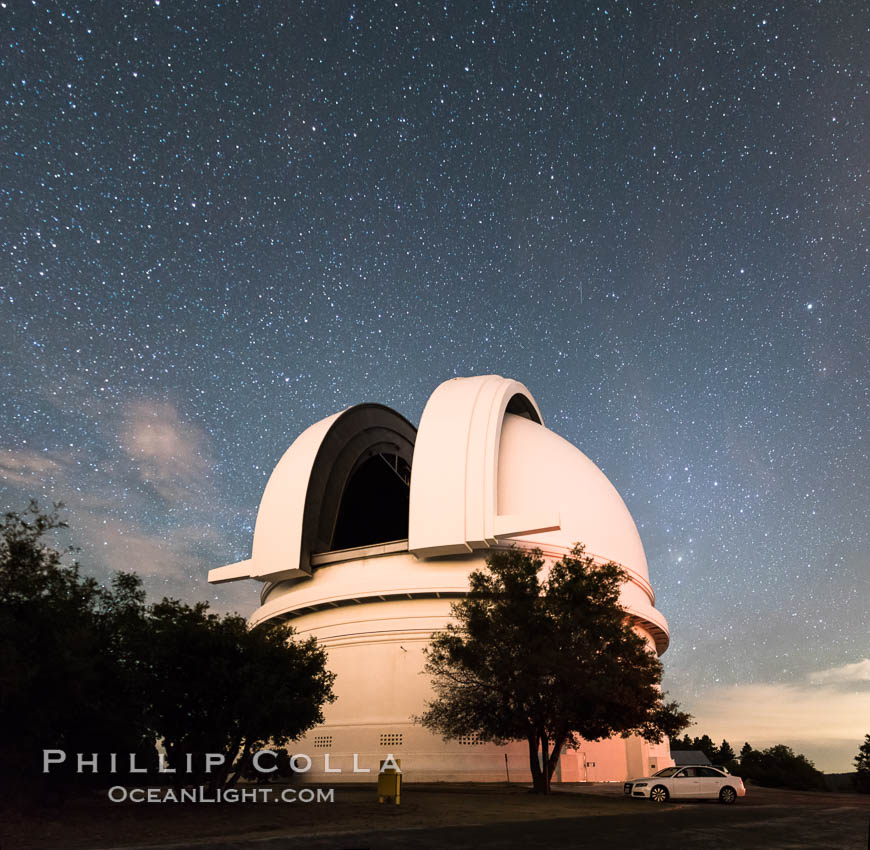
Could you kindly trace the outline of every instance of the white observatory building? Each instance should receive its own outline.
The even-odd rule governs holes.
[[[505,781],[530,781],[526,741],[501,747],[468,737],[446,741],[413,722],[432,695],[424,667],[423,648],[449,621],[451,602],[467,594],[469,573],[484,566],[489,550],[514,545],[540,548],[546,558],[558,559],[580,541],[596,560],[618,562],[629,575],[620,599],[635,628],[660,655],[668,647],[669,633],[665,618],[656,610],[644,550],[633,519],[618,492],[597,466],[573,445],[544,426],[540,410],[526,387],[515,381],[492,375],[451,379],[438,386],[426,404],[418,429],[393,409],[377,404],[358,404],[309,426],[291,445],[272,472],[258,510],[251,559],[212,570],[208,580],[215,583],[246,579],[261,581],[260,606],[250,618],[251,625],[271,621],[291,625],[302,638],[313,634],[327,650],[338,700],[325,708],[325,721],[293,746],[312,758],[309,781],[360,781],[353,764],[377,774],[379,760],[391,753],[400,760],[407,781]],[[650,744],[637,737],[616,737],[564,752],[555,781],[622,780],[671,765],[668,743]],[[325,773],[321,753],[329,753],[329,767],[342,773]]]

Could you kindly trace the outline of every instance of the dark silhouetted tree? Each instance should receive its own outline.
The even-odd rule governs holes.
[[[692,749],[700,751],[711,761],[711,763],[716,761],[717,751],[716,745],[708,735],[705,734],[694,739]]]
[[[789,747],[781,744],[759,751],[754,750],[746,744],[741,752],[741,759],[737,772],[742,778],[750,780],[758,785],[769,787],[785,787],[800,790],[824,790],[826,787],[823,774],[815,768],[814,764],[802,754],[797,754]]]
[[[856,790],[862,793],[870,793],[870,734],[868,734],[859,749],[858,753],[854,759],[856,773],[854,778]]]
[[[254,753],[267,745],[283,746],[323,720],[322,705],[334,700],[332,689],[334,674],[327,671],[325,651],[312,639],[293,641],[292,632],[281,626],[266,626],[249,629],[244,618],[237,615],[219,616],[209,611],[206,602],[191,606],[175,600],[166,599],[150,607],[147,632],[148,646],[141,651],[151,680],[150,723],[163,741],[170,767],[183,770],[187,754],[192,754],[197,775],[188,779],[206,780],[213,786],[234,783],[248,771]],[[205,753],[222,753],[225,759],[224,766],[207,775],[203,771]]]
[[[618,598],[626,575],[613,563],[596,566],[580,545],[570,554],[546,568],[540,551],[509,550],[492,552],[485,569],[471,573],[469,595],[451,607],[456,622],[434,636],[427,653],[427,666],[436,696],[420,719],[423,724],[449,738],[472,733],[487,741],[526,740],[535,792],[547,794],[563,745],[574,746],[580,737],[590,741],[634,732],[653,742],[680,732],[691,719],[672,702],[666,704],[659,689],[662,669],[657,657],[631,626]]]
[[[67,526],[58,516],[59,505],[46,514],[33,501],[24,513],[6,513],[0,526],[0,724],[5,731],[0,742],[0,772],[6,780],[25,781],[42,775],[42,750],[62,749],[68,752],[153,752],[153,739],[141,709],[141,685],[126,653],[126,641],[119,633],[142,618],[144,598],[136,576],[118,574],[108,588],[81,574],[70,550],[61,550],[50,544],[51,533]],[[51,779],[74,770],[74,756]],[[85,774],[76,777],[82,782],[91,778]]]
[[[736,759],[736,755],[733,749],[727,740],[723,740],[716,753],[716,762],[723,764],[732,761]]]
[[[671,750],[692,750],[694,747],[693,739],[686,733],[681,739],[671,741]]]
[[[676,740],[671,742],[671,750],[678,750],[698,751],[703,753],[712,762],[716,762],[719,751],[709,736],[705,734],[701,736],[692,738],[687,733],[682,739]]]
[[[236,781],[235,762],[245,771],[255,751],[268,743],[280,746],[322,721],[322,705],[333,700],[333,674],[326,670],[326,655],[313,639],[295,641],[288,630],[272,627],[249,628],[239,615],[217,616],[203,603],[192,606],[167,599],[147,607],[140,579],[134,574],[116,574],[107,588],[81,573],[69,554],[45,543],[50,532],[65,527],[55,511],[43,514],[34,502],[24,514],[7,513],[0,525],[0,723],[5,731],[0,740],[0,779],[10,781],[42,776],[43,749],[62,749],[68,753],[67,763],[51,769],[50,779],[89,781],[90,774],[73,774],[76,753],[133,753],[148,757],[138,763],[156,765],[155,740],[163,737],[170,767],[186,768],[186,753],[191,753],[201,776],[174,775],[178,783],[207,778],[214,785]],[[202,777],[203,753],[224,753],[227,766],[208,776]],[[103,774],[93,780],[118,782],[119,774]],[[118,764],[130,764],[123,755]]]
[[[734,773],[739,767],[736,754],[728,741],[723,739],[717,750],[715,759],[713,760],[715,764],[726,769],[729,773]]]

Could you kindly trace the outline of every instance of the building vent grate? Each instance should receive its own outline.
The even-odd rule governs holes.
[[[475,734],[470,735],[462,735],[457,739],[459,744],[463,746],[468,746],[479,745],[484,743],[481,739],[479,735]]]
[[[313,744],[314,748],[328,748],[332,746],[333,738],[331,735],[321,735],[319,736],[314,736],[313,740]]]
[[[393,747],[402,746],[403,742],[403,733],[381,733],[379,739],[379,747]]]

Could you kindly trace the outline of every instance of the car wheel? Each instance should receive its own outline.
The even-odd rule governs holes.
[[[650,799],[654,802],[660,804],[666,802],[669,798],[669,792],[664,786],[656,785],[650,790]]]
[[[737,798],[737,794],[733,787],[728,786],[724,786],[719,793],[719,799],[722,804],[733,804]]]

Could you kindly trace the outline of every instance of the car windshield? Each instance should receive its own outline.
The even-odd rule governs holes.
[[[659,771],[653,775],[655,776],[666,777],[672,776],[679,768],[677,767],[669,767]]]

